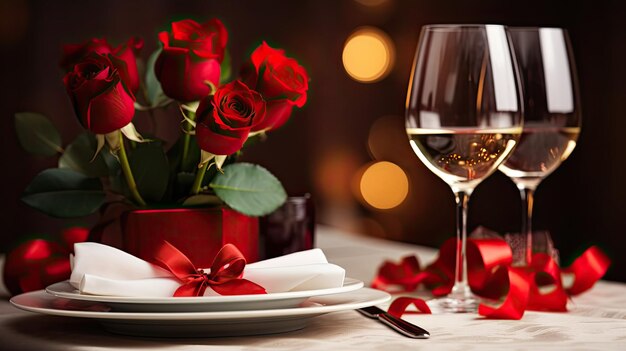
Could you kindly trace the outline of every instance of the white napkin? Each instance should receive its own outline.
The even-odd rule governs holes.
[[[119,296],[170,297],[181,284],[170,272],[113,247],[96,243],[84,242],[74,244],[75,256],[71,259],[72,267],[70,284],[84,294]],[[264,287],[268,293],[311,290],[342,287],[345,275],[345,269],[328,262],[321,249],[313,249],[245,265],[243,277]],[[218,295],[209,286],[204,295]]]

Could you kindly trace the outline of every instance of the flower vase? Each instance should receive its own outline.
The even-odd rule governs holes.
[[[153,262],[154,255],[163,241],[168,241],[188,257],[196,267],[209,268],[214,258],[223,245],[230,243],[235,245],[242,253],[248,262],[254,262],[258,260],[259,250],[259,225],[258,218],[246,216],[227,207],[216,207],[214,208],[185,208],[136,210],[127,212],[122,216],[123,239],[123,249],[129,253],[147,261]]]

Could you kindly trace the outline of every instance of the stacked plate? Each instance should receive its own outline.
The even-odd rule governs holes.
[[[12,305],[24,310],[51,315],[97,319],[108,331],[128,335],[162,337],[238,336],[277,333],[297,330],[305,327],[313,317],[332,312],[355,309],[384,303],[390,299],[390,295],[384,292],[363,287],[363,282],[354,279],[346,278],[342,287],[338,288],[288,292],[259,295],[244,295],[154,298],[102,296],[81,294],[66,281],[51,285],[47,289],[26,293],[11,298]]]

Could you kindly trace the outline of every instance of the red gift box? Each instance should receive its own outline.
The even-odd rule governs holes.
[[[254,262],[258,260],[258,251],[259,225],[258,218],[247,216],[226,207],[215,208],[191,208],[136,210],[125,213],[122,218],[123,238],[123,249],[129,253],[147,261],[153,262],[153,256],[163,241],[168,241],[186,255],[196,267],[210,268],[213,259],[221,248],[228,243],[235,245],[242,253],[248,262]]]

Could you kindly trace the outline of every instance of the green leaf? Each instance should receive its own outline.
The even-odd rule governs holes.
[[[59,133],[50,120],[41,114],[28,112],[15,113],[15,126],[19,142],[26,151],[33,154],[47,156],[51,156],[63,151],[61,144],[61,138]]]
[[[221,85],[229,81],[230,78],[232,73],[231,63],[231,59],[230,54],[228,49],[226,49],[224,53],[224,58],[220,66],[220,85]]]
[[[139,192],[143,198],[149,201],[160,201],[166,192],[169,179],[169,168],[168,161],[160,142],[154,141],[153,142],[139,143],[129,156],[129,163]]]
[[[86,132],[81,134],[68,146],[59,160],[59,168],[68,168],[90,177],[99,177],[109,175],[109,170],[103,156],[104,150],[101,152],[94,158],[97,146],[96,138],[90,133]]]
[[[216,175],[213,181],[210,185],[218,196],[230,207],[244,214],[251,216],[260,216],[271,213],[284,203],[286,199],[286,193],[279,180],[263,167],[247,163],[234,163],[223,168],[223,172]]]
[[[190,196],[181,204],[184,206],[210,206],[223,204],[219,197],[214,195],[199,194],[199,195]]]
[[[156,107],[162,105],[170,99],[164,94],[161,85],[156,76],[154,69],[155,64],[159,56],[162,51],[162,47],[158,49],[152,53],[148,60],[146,67],[146,79],[145,77],[146,85],[147,98],[151,107]]]
[[[102,183],[96,178],[90,178],[82,174],[69,169],[55,169],[46,169],[37,175],[23,193],[22,198],[23,202],[32,207],[51,216],[63,218],[80,217],[88,215],[97,211],[104,202],[105,198],[105,194],[102,190]]]

